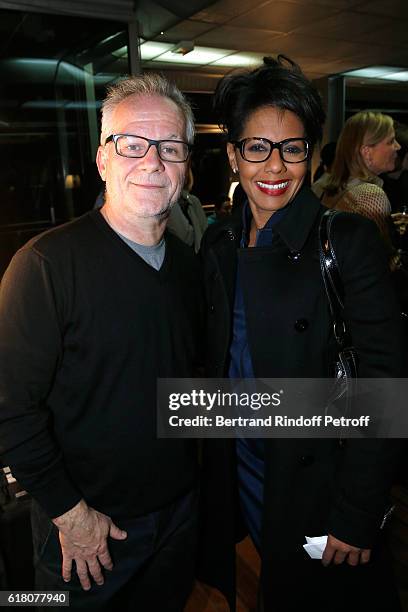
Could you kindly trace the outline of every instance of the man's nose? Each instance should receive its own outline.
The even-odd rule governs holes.
[[[146,168],[152,170],[164,167],[161,159],[159,155],[157,146],[152,144],[149,148],[145,156],[139,160],[141,167]]]

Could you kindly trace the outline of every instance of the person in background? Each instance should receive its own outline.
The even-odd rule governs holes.
[[[156,384],[159,377],[192,377],[199,349],[201,300],[200,274],[194,253],[177,238],[164,232],[170,208],[178,199],[183,185],[194,134],[192,109],[176,86],[154,73],[122,79],[110,86],[102,106],[102,127],[96,163],[106,187],[104,206],[34,238],[15,254],[2,280],[0,292],[0,453],[4,464],[9,466],[18,483],[33,497],[32,518],[37,590],[69,591],[70,607],[101,611],[182,612],[193,583],[197,528],[197,450],[193,440],[158,440],[156,433]]]
[[[312,182],[311,189],[320,200],[324,192],[324,189],[327,184],[330,177],[331,168],[334,160],[336,148],[336,142],[329,142],[322,147],[320,155],[321,157],[321,162],[314,175],[313,184]]]
[[[393,119],[389,116],[381,113],[367,110],[358,113],[350,117],[346,122],[339,137],[330,178],[325,188],[322,203],[329,208],[356,213],[371,219],[376,223],[388,250],[391,270],[399,264],[392,242],[390,230],[391,224],[391,207],[387,196],[382,187],[383,182],[379,175],[394,170],[400,146],[395,138],[395,133]]]
[[[408,188],[408,126],[398,123],[396,126],[396,138],[400,146],[397,155],[395,170],[381,175],[383,182],[383,188],[390,202],[391,208],[391,216],[393,223],[391,234],[392,241],[395,247],[400,252],[401,262],[405,269],[405,296],[408,292]],[[405,297],[405,312],[407,312],[408,302],[407,297]]]
[[[199,198],[191,193],[194,181],[191,165],[190,163],[186,175],[186,181],[179,199],[171,209],[167,222],[167,230],[179,237],[185,243],[194,248],[195,252],[198,252],[203,234],[207,227],[207,218]]]
[[[229,216],[231,212],[231,200],[227,194],[221,194],[215,198],[214,205],[214,212],[208,216],[207,221],[208,225],[211,225]]]
[[[395,126],[396,138],[400,146],[397,155],[395,170],[381,175],[383,182],[383,188],[390,202],[392,224],[390,228],[390,237],[396,253],[394,260],[396,264],[393,271],[393,278],[401,306],[401,310],[405,324],[405,337],[408,342],[408,126],[396,122]],[[408,351],[406,356],[405,375],[408,376]]]
[[[402,312],[408,313],[408,278],[406,258],[400,247],[402,243],[398,239],[391,215],[391,204],[383,188],[383,174],[392,173],[399,163],[399,153],[402,148],[396,138],[393,118],[379,112],[361,111],[347,120],[340,135],[330,178],[325,189],[322,202],[325,206],[359,214],[373,220],[377,225],[386,248],[393,282]],[[407,325],[403,336],[407,337]]]
[[[397,153],[395,168],[393,171],[384,173],[380,177],[383,181],[383,188],[390,202],[392,213],[400,212],[404,206],[408,209],[408,126],[396,122],[395,129],[396,139],[400,146],[400,148]]]
[[[213,378],[250,379],[317,379],[330,377],[330,355],[334,347],[333,325],[320,267],[318,247],[319,224],[326,209],[305,183],[308,165],[315,144],[320,141],[325,117],[319,93],[294,62],[284,56],[264,59],[264,64],[254,70],[233,72],[220,80],[214,95],[215,112],[227,138],[227,152],[232,171],[238,175],[248,201],[226,219],[209,227],[202,241],[201,254],[206,290],[207,318],[206,376]],[[346,610],[394,611],[401,610],[389,562],[383,555],[381,531],[390,507],[390,485],[399,450],[398,441],[378,439],[314,439],[312,431],[308,437],[286,439],[277,437],[224,439],[204,440],[202,457],[200,577],[226,594],[232,608],[235,602],[235,542],[248,532],[261,558],[260,608],[268,612],[296,612],[306,609],[318,612],[338,612]],[[359,361],[359,377],[397,377],[401,369],[401,345],[398,307],[391,283],[385,250],[375,223],[358,215],[340,213],[333,224],[332,236],[342,282],[346,290],[344,314]],[[303,548],[306,536],[328,536],[321,560],[311,559]]]

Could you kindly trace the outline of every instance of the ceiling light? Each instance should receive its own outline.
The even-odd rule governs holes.
[[[169,43],[155,42],[145,42],[140,45],[141,60],[150,60],[158,57],[162,54],[168,51],[174,47],[174,45]]]
[[[408,70],[403,70],[405,71],[402,71],[390,74],[383,77],[382,78],[390,80],[399,81],[408,81]]]
[[[123,57],[127,57],[128,51],[128,46],[126,45],[119,48],[112,52],[112,55],[119,58]]]
[[[224,57],[213,62],[212,61],[212,65],[222,66],[241,67],[251,66],[261,64],[263,59],[263,55],[259,54],[252,54],[252,55],[240,53],[232,53],[231,55],[227,55]]]
[[[386,75],[394,74],[405,69],[402,68],[387,66],[371,66],[355,70],[347,71],[342,74],[353,77],[366,78],[391,78]]]
[[[158,58],[160,62],[180,63],[189,64],[197,64],[202,65],[209,64],[223,57],[232,53],[232,50],[215,49],[204,47],[195,47],[194,50],[185,55],[181,55],[170,52],[163,54]]]

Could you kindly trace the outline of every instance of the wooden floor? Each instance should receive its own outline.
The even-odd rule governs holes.
[[[257,590],[258,579],[260,568],[260,562],[259,557],[250,539],[246,537],[237,547],[237,612],[255,612],[256,608]],[[218,591],[196,581],[195,587],[186,607],[184,612],[229,612],[228,604],[222,594]]]

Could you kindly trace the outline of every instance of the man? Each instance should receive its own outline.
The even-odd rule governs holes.
[[[321,161],[319,166],[314,175],[314,179],[311,186],[311,189],[320,200],[322,198],[325,188],[329,182],[331,170],[332,168],[335,156],[337,142],[328,142],[322,147],[320,155]]]
[[[184,242],[194,249],[196,253],[199,251],[202,237],[207,227],[207,218],[199,198],[191,193],[194,180],[191,166],[189,166],[186,176],[185,184],[178,201],[172,208],[168,220],[167,226],[168,230],[180,238]]]
[[[193,581],[196,532],[196,451],[193,441],[156,439],[156,382],[159,377],[192,377],[200,332],[200,288],[195,256],[181,241],[165,232],[166,219],[183,186],[194,131],[193,112],[179,90],[160,76],[151,74],[126,79],[111,86],[102,108],[101,142],[96,159],[101,178],[106,184],[105,202],[101,210],[94,210],[71,222],[36,237],[17,252],[3,278],[0,295],[0,440],[3,463],[10,466],[15,477],[34,499],[32,516],[37,589],[70,590],[70,606],[101,610],[182,611]]]

